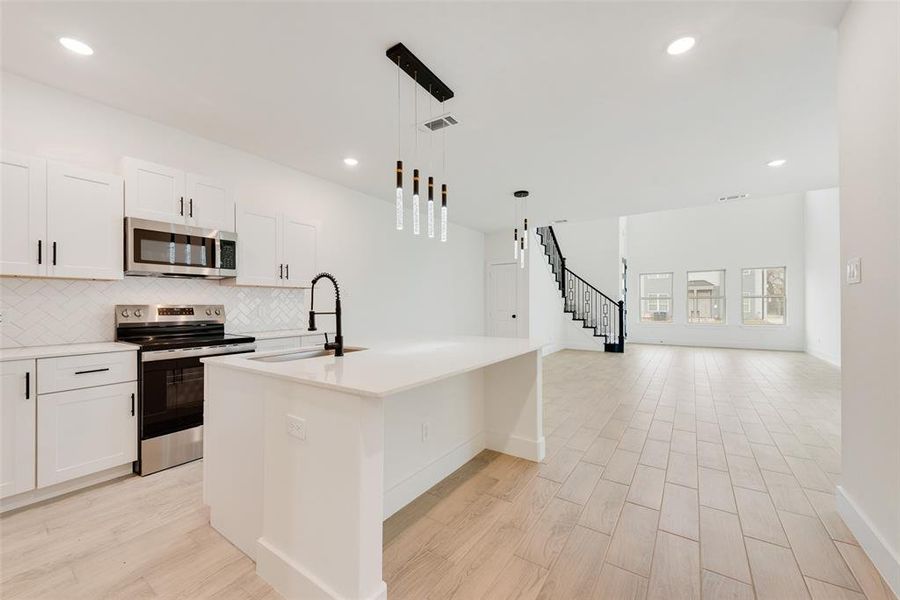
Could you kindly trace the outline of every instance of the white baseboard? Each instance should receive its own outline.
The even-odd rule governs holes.
[[[840,356],[835,357],[824,353],[819,352],[813,349],[807,348],[806,353],[814,357],[829,363],[836,367],[840,367],[841,363]]]
[[[545,457],[545,439],[542,435],[538,440],[533,440],[501,433],[488,431],[485,435],[486,447],[492,450],[513,456],[515,456],[536,462],[540,462]]]
[[[0,513],[20,508],[51,499],[125,476],[133,475],[132,463],[129,463],[77,478],[50,486],[25,492],[0,500]]]
[[[566,348],[561,344],[548,344],[542,347],[542,356],[546,356],[560,351]]]
[[[836,489],[836,498],[837,510],[855,537],[880,573],[882,577],[897,597],[900,597],[900,553],[889,545],[853,499],[849,497],[845,489],[839,485]]]
[[[324,599],[343,600],[343,597],[328,586],[306,571],[303,566],[292,560],[264,538],[260,538],[258,542],[256,568],[257,573],[285,598],[292,599]],[[359,600],[387,600],[387,590],[385,582],[381,581],[380,586],[372,593]]]
[[[411,502],[485,449],[485,432],[480,432],[474,436],[433,461],[388,489],[384,493],[383,512],[386,519]]]

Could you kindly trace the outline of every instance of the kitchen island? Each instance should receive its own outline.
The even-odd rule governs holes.
[[[210,506],[210,524],[257,563],[257,573],[287,598],[386,599],[387,591],[382,576],[382,521],[486,448],[534,461],[544,459],[541,389],[541,343],[526,339],[473,337],[360,344],[364,349],[345,348],[346,356],[337,358],[322,350],[235,355],[205,359],[204,501]]]

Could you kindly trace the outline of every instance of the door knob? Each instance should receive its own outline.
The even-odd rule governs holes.
[[[513,314],[512,317],[514,319],[516,318],[516,314]]]

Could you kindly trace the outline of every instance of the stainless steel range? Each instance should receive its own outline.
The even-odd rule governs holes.
[[[202,457],[204,378],[201,357],[251,352],[255,351],[254,337],[225,334],[225,310],[223,305],[116,305],[116,340],[139,345],[139,452],[135,472],[146,475]]]

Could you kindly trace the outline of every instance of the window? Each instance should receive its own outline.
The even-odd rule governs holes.
[[[672,273],[651,273],[640,275],[641,313],[640,321],[651,322],[672,322]]]
[[[725,309],[725,270],[714,270],[712,271],[702,271],[688,272],[687,276],[688,316],[688,323],[720,324],[725,323],[726,314]]]
[[[781,325],[785,324],[786,306],[786,269],[781,267],[742,269],[742,320],[745,325]]]

